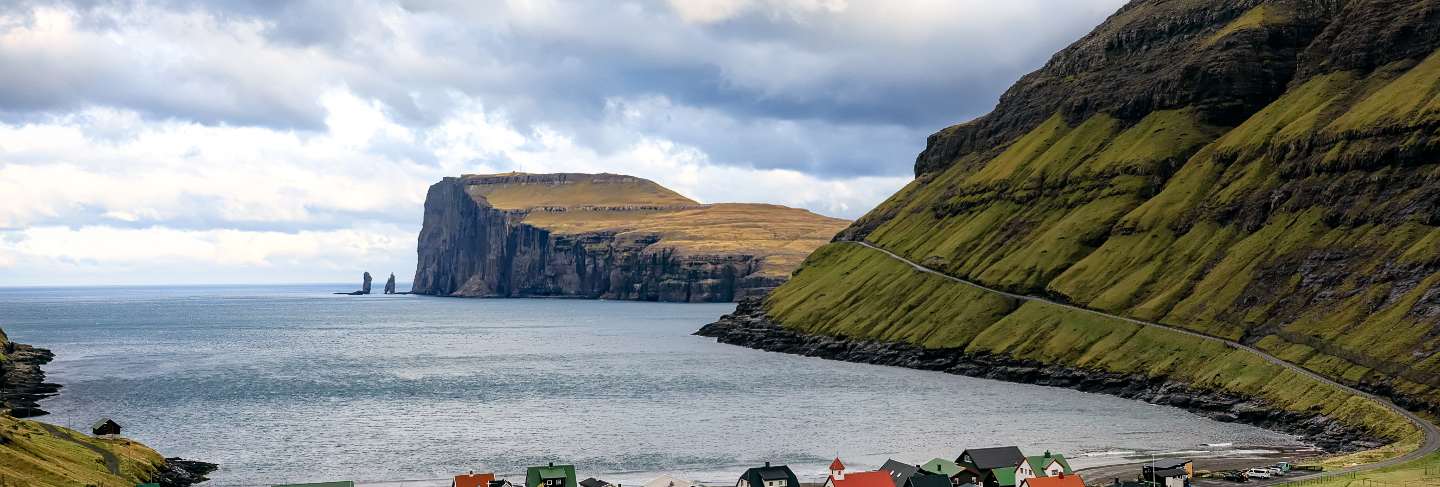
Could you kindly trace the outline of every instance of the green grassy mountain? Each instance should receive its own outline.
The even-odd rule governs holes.
[[[934,133],[916,162],[916,179],[839,235],[836,240],[863,240],[934,269],[993,287],[1241,341],[1336,380],[1388,395],[1413,408],[1440,411],[1440,181],[1440,4],[1436,0],[1135,0],[1004,93],[993,113]],[[812,334],[916,344],[1165,378],[1259,398],[1284,409],[1320,412],[1395,439],[1414,434],[1383,412],[1234,350],[1128,323],[1015,300],[920,273],[871,249],[841,242],[822,247],[764,303],[766,315],[786,328]]]

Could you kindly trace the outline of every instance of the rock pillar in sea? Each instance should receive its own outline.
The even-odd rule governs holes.
[[[395,294],[395,289],[396,285],[395,278],[395,274],[391,273],[384,287],[384,294]]]
[[[362,287],[360,291],[361,294],[370,294],[371,292],[372,276],[368,271],[363,273],[363,280]]]

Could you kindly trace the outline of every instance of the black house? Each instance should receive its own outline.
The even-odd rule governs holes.
[[[767,461],[765,466],[750,468],[742,474],[737,482],[736,487],[800,487],[798,479],[791,469],[784,465],[778,466],[773,466]]]
[[[950,477],[942,474],[931,473],[922,469],[915,474],[910,476],[903,485],[897,485],[897,487],[953,487]]]
[[[983,487],[1009,487],[1015,485],[1015,468],[1027,459],[1018,447],[1012,446],[964,450],[954,462],[962,467],[975,470],[979,475]]]
[[[880,470],[888,472],[892,481],[896,487],[904,487],[909,479],[911,477],[917,474],[921,469],[917,466],[908,464],[891,459],[888,459],[880,468]]]
[[[108,418],[101,418],[92,425],[92,434],[96,436],[109,435],[119,435],[121,432],[121,426],[114,421]]]

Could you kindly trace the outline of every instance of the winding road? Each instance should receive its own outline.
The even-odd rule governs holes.
[[[1430,422],[1384,398],[1362,391],[1330,379],[1297,365],[1245,344],[1168,325],[1111,314],[1038,297],[1013,293],[989,287],[982,284],[952,276],[912,261],[893,252],[864,241],[846,241],[846,243],[862,246],[881,253],[906,264],[918,271],[935,275],[944,279],[1021,301],[1042,303],[1140,325],[1168,330],[1198,338],[1222,343],[1230,347],[1247,351],[1257,355],[1272,363],[1358,396],[1372,400],[1406,418],[1424,433],[1424,439],[1419,448],[1404,455],[1383,461],[1332,471],[1284,479],[1285,482],[1380,469],[1416,460],[1440,450],[1440,429]]]

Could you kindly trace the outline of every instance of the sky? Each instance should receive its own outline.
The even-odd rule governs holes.
[[[850,219],[863,214],[911,179],[913,161],[931,132],[988,113],[1003,90],[1118,9],[1125,0],[656,0],[650,1],[442,0],[9,0],[0,5],[0,286],[332,282],[358,281],[361,270],[410,280],[426,187],[447,175],[501,172],[612,172],[646,177],[702,202],[771,202]]]

